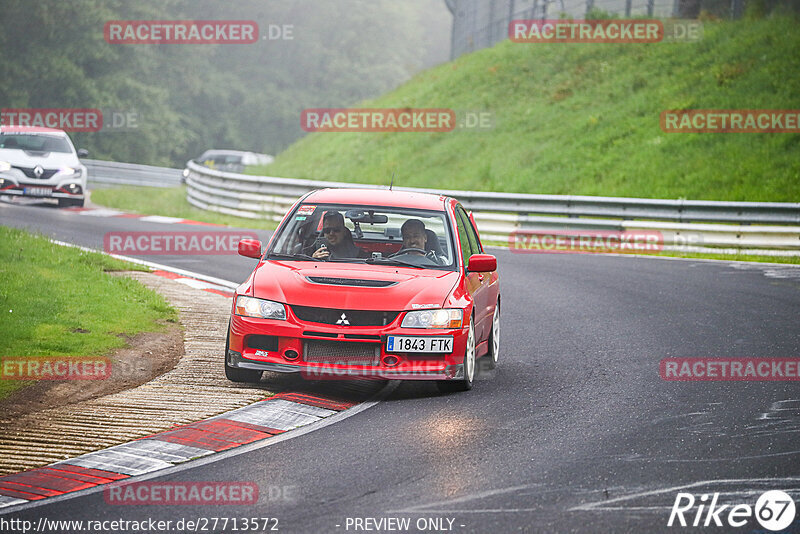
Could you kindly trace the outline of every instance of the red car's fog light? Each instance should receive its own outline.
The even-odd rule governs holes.
[[[395,366],[399,363],[399,358],[393,355],[385,355],[382,360],[383,364],[390,367]]]
[[[284,351],[284,358],[288,360],[294,360],[298,359],[299,355],[300,354],[296,351],[291,349]]]

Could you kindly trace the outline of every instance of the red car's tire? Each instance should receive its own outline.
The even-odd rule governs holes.
[[[437,381],[437,386],[440,391],[444,393],[463,391],[472,389],[476,372],[475,341],[474,321],[470,317],[470,323],[467,344],[465,351],[465,355],[463,369],[464,371],[462,379],[444,380]]]
[[[226,339],[224,365],[226,378],[231,381],[241,383],[252,383],[259,382],[263,373],[260,371],[230,367],[227,360],[228,359],[229,341],[230,332],[228,332]]]
[[[497,365],[499,353],[500,331],[500,305],[498,301],[493,314],[492,323],[492,328],[489,339],[489,351],[485,357],[487,362],[486,367],[489,369],[494,369]]]

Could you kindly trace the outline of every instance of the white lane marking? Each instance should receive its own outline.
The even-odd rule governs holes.
[[[244,454],[296,438],[323,428],[358,414],[378,404],[394,391],[399,385],[400,381],[391,381],[369,400],[336,414],[295,430],[238,447],[157,471],[152,472],[125,480],[139,482],[177,473],[207,465],[222,460]],[[30,501],[7,510],[0,509],[0,516],[6,513],[21,511],[92,494],[102,492],[106,485],[101,485],[65,494],[35,501]]]
[[[758,483],[766,483],[772,485],[768,487],[779,487],[786,490],[789,485],[777,485],[782,482],[795,482],[800,483],[800,477],[784,477],[780,478],[754,478],[732,479],[705,480],[683,485],[675,486],[654,490],[645,491],[605,500],[591,503],[582,504],[567,510],[569,511],[591,511],[600,510],[627,509],[627,507],[608,507],[609,504],[632,500],[638,498],[677,492],[681,490],[702,486],[725,484],[743,484],[751,486]]]
[[[27,500],[4,496],[0,494],[0,508],[9,507],[28,502]]]
[[[773,264],[768,264],[765,266],[754,264],[756,265],[733,265],[733,268],[742,271],[761,271],[762,275],[769,278],[784,279],[789,279],[800,278],[800,266],[788,264],[780,267]]]
[[[77,213],[84,216],[107,217],[112,217],[125,214],[125,212],[117,210],[105,208],[100,208],[96,209],[93,209],[76,212],[71,213]]]
[[[164,469],[174,465],[165,461],[153,458],[148,458],[133,454],[128,454],[117,449],[111,448],[82,455],[75,458],[59,462],[52,465],[73,465],[86,468],[103,470],[133,476]]]
[[[200,448],[158,439],[158,435],[172,432],[166,431],[156,435],[152,438],[139,439],[131,442],[118,445],[113,448],[121,452],[126,452],[134,455],[162,460],[174,464],[184,462],[196,457],[212,454],[214,452],[207,449]]]
[[[208,282],[203,281],[192,278],[176,278],[175,281],[196,289],[213,289],[229,291],[231,288],[217,284],[212,284]]]
[[[99,250],[53,239],[50,241],[57,245],[80,249],[84,251],[100,253],[124,261],[144,266],[149,267],[155,270],[160,270],[209,282],[230,289],[236,289],[241,284],[210,276],[178,268],[122,255],[112,254]]]
[[[143,216],[138,219],[141,221],[159,223],[167,224],[171,224],[180,223],[186,219],[166,216],[151,215],[153,216]]]
[[[449,504],[456,504],[512,492],[542,486],[541,482],[534,484],[523,485],[500,489],[490,490],[474,493],[461,497],[449,500],[428,503],[399,510],[391,510],[386,513],[420,513],[431,512],[430,507],[437,506],[445,506]]]
[[[781,456],[786,456],[800,454],[800,450],[792,450],[792,451],[769,453],[747,456],[722,457],[714,458],[686,459],[664,459],[658,458],[657,461],[668,463],[691,463],[714,462],[729,462],[741,460],[758,459]],[[657,459],[650,457],[632,457],[630,458],[618,458],[622,461],[639,462],[650,462]],[[784,434],[788,432],[780,432],[780,434]],[[777,432],[769,435],[778,434]],[[743,433],[739,436],[745,436]]]
[[[312,424],[325,417],[290,409],[290,405],[298,403],[279,399],[274,401],[265,400],[226,414],[224,418],[245,423],[286,431]],[[332,414],[337,412],[327,410]]]
[[[701,481],[689,484],[641,492],[596,502],[579,505],[567,511],[606,511],[610,510],[637,511],[669,509],[671,505],[633,506],[608,506],[609,504],[632,500],[643,497],[673,493],[680,490],[705,485],[715,485],[733,483],[755,484],[764,483],[771,487],[777,487],[795,493],[799,491],[788,487],[796,482],[800,484],[800,477],[776,478],[728,479]],[[544,484],[539,483],[501,489],[491,490],[471,494],[451,500],[441,501],[395,510],[388,510],[388,514],[442,514],[465,513],[527,513],[541,511],[541,507],[531,508],[488,508],[472,507],[465,509],[448,508],[448,505],[457,504],[542,486]],[[748,496],[759,492],[759,490],[749,489],[737,491],[723,491],[724,495],[741,495]],[[786,481],[786,485],[780,484]]]

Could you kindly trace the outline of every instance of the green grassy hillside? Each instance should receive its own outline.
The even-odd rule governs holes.
[[[308,135],[278,156],[275,164],[255,170],[256,174],[386,184],[394,171],[396,185],[423,187],[556,194],[765,201],[799,201],[800,192],[800,133],[663,133],[658,116],[665,109],[800,109],[800,34],[796,18],[776,17],[770,19],[706,22],[703,40],[693,43],[621,44],[516,44],[508,41],[425,72],[400,88],[360,107],[438,107],[494,113],[496,125],[492,130],[457,130],[445,133],[320,133]]]

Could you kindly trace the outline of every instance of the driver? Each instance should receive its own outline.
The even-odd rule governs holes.
[[[425,255],[425,249],[427,241],[427,235],[424,224],[420,219],[408,219],[401,227],[401,231],[403,243],[403,249],[418,249],[416,250],[410,250],[406,253],[416,255]]]
[[[355,245],[351,234],[344,224],[344,218],[342,214],[336,211],[327,211],[323,217],[322,231],[325,238],[326,242],[311,255],[315,258],[320,259],[365,258],[369,256],[367,252]]]

